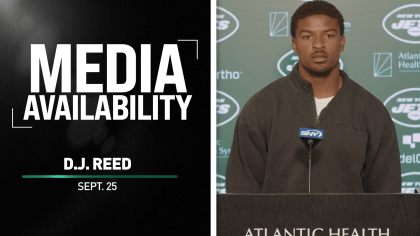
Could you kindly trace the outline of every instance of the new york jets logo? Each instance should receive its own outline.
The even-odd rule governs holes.
[[[414,193],[414,189],[420,187],[420,172],[410,172],[402,174],[402,193]]]
[[[420,44],[420,4],[408,4],[397,8],[392,11],[385,16],[382,22],[382,26],[385,31],[391,36],[396,39],[402,42],[413,44]]]
[[[217,17],[216,15],[217,25],[216,27],[217,31],[217,43],[221,42],[229,38],[230,37],[238,30],[239,26],[239,20],[232,13],[225,9],[221,7],[217,7]]]
[[[217,189],[217,193],[226,193],[226,187],[225,180],[225,176],[217,174],[216,173],[217,181],[217,185],[216,183]]]
[[[385,106],[388,110],[391,116],[393,121],[398,124],[406,127],[415,128],[420,128],[420,88],[409,88],[397,92],[390,96],[384,103]]]
[[[233,119],[238,115],[240,108],[238,103],[233,97],[222,91],[217,91],[217,100],[216,98],[217,106],[216,104],[217,110],[217,127],[223,125],[227,123]]]

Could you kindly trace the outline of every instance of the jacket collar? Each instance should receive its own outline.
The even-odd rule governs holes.
[[[300,63],[296,63],[293,68],[291,73],[289,74],[290,76],[290,80],[291,82],[297,90],[309,96],[314,96],[312,86],[310,82],[305,79],[301,77],[298,71],[298,64]],[[339,70],[339,74],[342,76],[343,80],[342,86],[341,90],[342,89],[349,84],[347,83],[350,78],[348,76],[343,70]]]

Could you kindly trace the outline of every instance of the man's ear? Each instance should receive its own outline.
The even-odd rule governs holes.
[[[345,37],[346,36],[342,35],[340,37],[340,44],[341,44],[340,48],[340,52],[343,52],[344,51],[345,41]]]
[[[297,43],[295,38],[292,38],[292,44],[293,50],[295,54],[298,54],[297,47]]]

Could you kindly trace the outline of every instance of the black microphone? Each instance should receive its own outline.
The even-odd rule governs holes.
[[[311,193],[310,188],[311,190],[311,158],[312,146],[314,146],[317,144],[323,139],[324,135],[324,130],[319,129],[307,128],[300,128],[299,134],[299,138],[300,136],[302,140],[306,140],[307,138],[307,144],[309,147],[309,186],[308,193]],[[314,145],[314,141],[313,139],[317,140]]]
[[[308,144],[310,148],[309,157],[309,188],[308,193],[310,193],[310,188],[311,184],[310,186],[311,180],[311,151],[313,143],[313,139],[308,139]]]

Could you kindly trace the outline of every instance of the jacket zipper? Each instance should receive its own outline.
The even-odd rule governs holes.
[[[322,110],[319,115],[317,119],[316,125],[316,129],[320,129],[320,117],[323,110]]]
[[[318,129],[319,123],[319,118],[320,116],[317,117],[317,112],[316,107],[315,98],[313,94],[313,91],[312,93],[313,98],[312,100],[314,111],[314,120],[315,128]]]

